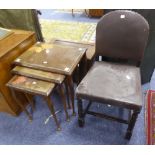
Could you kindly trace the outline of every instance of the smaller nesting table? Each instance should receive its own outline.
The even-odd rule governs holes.
[[[7,84],[7,86],[11,89],[14,96],[17,101],[19,101],[16,99],[15,90],[18,91],[24,92],[23,93],[29,102],[31,103],[32,107],[34,107],[32,101],[29,96],[29,94],[34,95],[38,95],[43,96],[51,113],[52,114],[57,127],[57,130],[60,130],[61,128],[56,116],[53,102],[50,97],[50,95],[53,91],[56,86],[54,83],[43,81],[35,79],[22,76],[15,75]],[[28,116],[30,121],[31,119],[32,121],[32,117],[28,111],[23,105],[21,102],[17,102],[19,105]],[[69,119],[68,116],[68,114],[66,110],[66,102],[63,102],[64,108],[66,112],[66,118]],[[64,96],[62,89],[60,89],[61,91],[61,95]]]

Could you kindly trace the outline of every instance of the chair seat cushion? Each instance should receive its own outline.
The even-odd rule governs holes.
[[[120,106],[131,109],[136,108],[141,108],[142,102],[141,83],[140,72],[139,68],[134,66],[124,65],[116,63],[102,62],[95,62],[95,63],[81,82],[78,86],[76,90],[76,94],[78,98],[84,99],[88,99],[93,101],[102,102],[113,105]]]

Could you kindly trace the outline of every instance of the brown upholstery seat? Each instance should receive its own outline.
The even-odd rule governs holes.
[[[125,108],[137,108],[137,109],[141,108],[142,101],[141,92],[140,75],[140,71],[138,67],[123,65],[113,63],[101,62],[96,62],[93,66],[87,74],[87,75],[82,81],[76,90],[77,96],[81,97],[84,99],[90,99],[93,101],[103,102],[103,98],[108,104],[116,105],[120,104],[119,105]]]
[[[103,56],[107,58],[108,62],[96,62],[92,67],[84,78],[78,86],[76,90],[76,94],[78,99],[79,126],[84,127],[84,118],[87,113],[90,114],[101,117],[103,117],[123,123],[129,124],[127,129],[126,138],[130,139],[134,125],[135,125],[136,119],[141,109],[142,105],[141,82],[140,73],[140,69],[135,65],[139,65],[143,56],[144,50],[147,42],[149,31],[149,26],[146,20],[140,15],[134,12],[130,11],[121,10],[117,10],[109,13],[102,17],[100,21],[98,22],[96,30],[96,56]],[[91,111],[88,110],[94,100],[95,101],[116,106],[126,108],[131,110],[132,114],[129,118],[129,120],[126,120]],[[82,106],[82,99],[91,100],[84,112]]]

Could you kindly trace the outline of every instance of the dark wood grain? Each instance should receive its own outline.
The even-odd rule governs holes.
[[[11,79],[12,75],[11,76],[12,63],[14,59],[15,59],[31,46],[36,42],[35,34],[33,32],[27,31],[17,30],[13,30],[14,33],[2,40],[0,40],[0,70],[1,74],[0,79],[0,91],[1,95],[0,102],[0,112],[6,112],[13,115],[18,115],[21,111],[21,109],[16,102],[12,96],[10,90],[6,87],[6,83]],[[22,102],[26,99],[20,95],[19,98]]]

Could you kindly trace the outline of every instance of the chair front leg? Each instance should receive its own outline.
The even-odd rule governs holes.
[[[80,99],[78,99],[78,121],[79,127],[83,127],[85,122],[84,121],[84,115],[83,111],[82,100]]]
[[[140,110],[134,110],[128,125],[127,131],[125,137],[126,139],[130,140],[131,136],[132,136],[132,132],[135,125],[135,123],[137,119],[138,115],[140,112]]]

